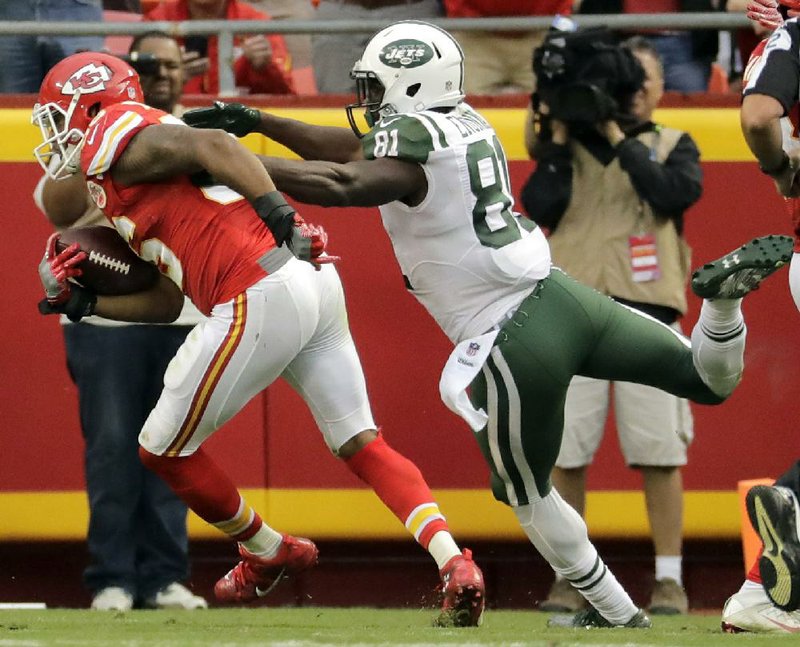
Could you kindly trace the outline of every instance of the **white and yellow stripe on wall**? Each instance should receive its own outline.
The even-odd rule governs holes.
[[[657,111],[654,119],[663,124],[689,132],[700,148],[703,162],[753,161],[752,157],[740,132],[738,110],[734,108],[670,108]],[[30,110],[20,109],[0,109],[0,137],[3,144],[0,148],[0,162],[33,162],[32,150],[40,141],[40,134],[37,128],[30,124]],[[510,160],[528,160],[524,145],[523,128],[526,117],[526,110],[494,108],[480,111],[496,130]],[[269,109],[274,115],[295,118],[315,124],[348,127],[344,109],[324,108]],[[242,140],[250,149],[261,154],[289,157],[294,156],[283,147],[260,136],[250,135]]]

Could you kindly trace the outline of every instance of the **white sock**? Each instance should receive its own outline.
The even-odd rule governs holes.
[[[694,364],[702,380],[713,392],[722,397],[728,397],[740,381],[744,365],[744,349],[747,330],[741,312],[741,299],[708,301],[704,299],[698,321],[692,331],[691,337],[692,351]]]
[[[428,545],[428,550],[435,561],[440,571],[451,558],[456,556],[461,555],[461,551],[450,533],[446,531],[437,531],[431,539]]]
[[[667,578],[672,579],[682,586],[682,555],[673,556],[669,556],[656,556],[655,561],[655,580],[659,581]]]
[[[766,593],[764,593],[763,584],[746,579],[740,588],[740,592],[759,591],[763,593],[765,598],[767,598]]]
[[[638,609],[616,578],[595,552],[591,562],[584,560],[574,568],[568,570],[561,570],[561,575],[580,586],[580,591],[587,601],[599,611],[604,618],[616,625],[624,625],[637,613]]]
[[[279,533],[264,523],[263,522],[258,531],[249,539],[240,543],[249,552],[263,558],[269,559],[275,557],[280,547],[284,535]]]
[[[583,519],[553,488],[548,495],[528,505],[515,507],[514,511],[522,528],[532,543],[546,559],[556,573],[569,580],[592,605],[612,624],[624,625],[639,611],[631,598],[599,557],[595,548],[588,538],[587,528]]]

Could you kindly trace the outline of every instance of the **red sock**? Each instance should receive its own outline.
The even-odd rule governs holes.
[[[345,461],[351,471],[372,488],[382,501],[406,527],[426,550],[433,535],[440,531],[449,531],[447,524],[438,507],[426,482],[416,465],[390,447],[379,433],[376,439]]]
[[[227,475],[200,449],[190,456],[182,457],[168,457],[155,455],[140,446],[139,455],[144,465],[162,478],[171,488],[200,518],[222,530],[238,541],[243,541],[253,536],[261,526],[262,520],[255,512],[245,504],[236,487]]]
[[[753,564],[747,574],[746,579],[758,583],[762,583],[761,577],[758,564],[761,557],[763,553],[763,548],[762,548],[756,558]]]

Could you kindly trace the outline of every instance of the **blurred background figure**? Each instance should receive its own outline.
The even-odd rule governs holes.
[[[681,92],[704,92],[708,89],[712,68],[712,63],[716,60],[718,48],[718,29],[685,31],[673,30],[637,30],[636,33],[643,34],[650,39],[660,56],[664,70],[665,90]],[[654,13],[709,12],[723,9],[721,0],[578,0],[574,3],[577,12],[584,14],[637,14]],[[623,38],[632,34],[620,34]]]
[[[103,44],[103,36],[52,36],[16,35],[12,36],[0,36],[0,93],[36,93],[47,71],[60,60],[80,50],[100,50]],[[102,11],[101,0],[1,0],[0,5],[0,22],[13,21],[53,21],[102,22]]]
[[[102,0],[102,5],[104,10],[129,12],[134,13],[141,13],[143,10],[143,6],[141,0]]]
[[[90,519],[87,536],[90,563],[84,573],[84,582],[93,595],[91,609],[126,611],[134,607],[192,609],[205,608],[208,603],[181,584],[189,577],[187,507],[158,476],[143,466],[138,455],[138,434],[161,392],[167,365],[194,326],[204,318],[187,299],[179,319],[172,325],[123,324],[93,316],[74,324],[62,318],[68,369],[78,391],[81,428],[85,443],[85,470]],[[173,38],[163,32],[151,32],[134,39],[128,59],[139,73],[146,103],[176,115],[183,111],[178,103],[183,83],[180,46]],[[36,189],[35,201],[58,231],[72,226],[111,225],[89,197],[82,174],[77,174],[59,182],[43,177]]]
[[[683,214],[703,193],[698,149],[689,134],[654,123],[651,117],[664,92],[663,72],[657,51],[646,38],[632,37],[620,48],[610,47],[610,34],[604,31],[591,35],[570,35],[581,39],[568,76],[574,85],[552,87],[542,71],[531,111],[540,131],[529,128],[526,144],[537,165],[522,192],[522,203],[533,220],[548,230],[554,264],[593,288],[680,331],[679,320],[687,311],[686,287],[690,266],[690,250],[683,236]],[[576,376],[567,391],[563,442],[551,479],[563,498],[584,516],[587,469],[601,443],[612,396],[617,432],[627,465],[641,471],[655,554],[655,584],[648,610],[654,614],[687,613],[688,601],[682,586],[682,531],[683,511],[681,466],[687,463],[687,448],[693,437],[693,421],[687,401],[655,388],[626,382],[612,382]],[[557,579],[540,609],[550,611],[583,609],[584,599],[566,580]],[[572,112],[570,99],[590,87],[596,88],[595,105],[585,116]]]
[[[316,87],[311,66],[311,34],[305,33],[303,34],[287,34],[283,35],[291,60],[292,73],[295,83],[295,88],[299,94],[316,93]],[[269,15],[274,20],[312,20],[314,10],[312,3],[308,0],[250,0],[249,4],[259,11]]]
[[[349,75],[354,63],[359,60],[363,51],[373,34],[367,33],[320,33],[312,35],[312,64],[317,88],[320,93],[355,93],[355,83]],[[426,20],[443,16],[439,0],[318,0],[312,19],[330,21],[345,20],[349,21],[372,20],[381,20],[387,23],[408,19]]]
[[[292,63],[283,37],[276,34],[270,35],[250,34],[235,37],[233,68],[236,86],[239,93],[294,94],[294,87],[291,72]],[[239,0],[174,0],[162,2],[144,15],[145,20],[183,21],[188,20],[270,20],[270,16]],[[219,71],[217,66],[218,40],[216,36],[191,36],[178,40],[187,53],[184,59],[185,81],[184,92],[188,94],[216,94],[219,90]]]
[[[542,43],[546,30],[528,32],[457,31],[453,32],[464,53],[465,77],[465,91],[469,94],[489,94],[530,93],[535,85],[529,58],[520,54],[532,51]],[[494,0],[443,0],[447,18],[463,18],[521,16],[569,15],[572,11],[572,0],[507,0],[501,3]]]

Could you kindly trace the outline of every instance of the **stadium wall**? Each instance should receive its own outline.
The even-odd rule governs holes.
[[[30,154],[39,134],[29,123],[31,97],[0,97],[0,162],[4,200],[0,253],[6,273],[0,307],[0,333],[6,341],[0,357],[0,540],[56,540],[84,538],[87,519],[76,392],[67,374],[59,320],[38,316],[35,305],[41,293],[35,269],[50,229],[30,197],[41,172]],[[364,364],[376,419],[390,442],[420,465],[458,537],[489,540],[523,538],[511,512],[491,499],[486,468],[468,428],[438,400],[438,374],[450,350],[446,338],[405,291],[376,209],[327,209],[298,205],[306,219],[324,224],[331,235],[331,250],[343,258],[338,265],[347,292],[352,329]],[[687,538],[736,538],[740,532],[736,484],[739,479],[778,475],[798,454],[795,422],[799,417],[800,349],[795,341],[799,318],[789,296],[785,273],[748,298],[745,308],[749,331],[746,374],[737,392],[721,407],[694,406],[696,436],[684,474]],[[328,453],[300,399],[282,382],[256,398],[207,444],[212,453],[274,527],[321,539],[393,539],[405,536],[405,530],[342,464]],[[697,107],[683,99],[656,113],[657,121],[689,131],[701,147],[705,184],[704,198],[687,213],[686,230],[697,266],[756,235],[791,232],[789,222],[769,180],[759,173],[741,137],[735,105]],[[647,537],[649,532],[638,473],[624,467],[612,428],[589,475],[588,522],[594,537]],[[513,184],[517,193],[532,168],[523,148],[524,100],[486,102],[483,112],[496,128],[509,157]],[[346,125],[342,101],[315,99],[315,107],[285,100],[263,104],[278,113],[321,124]],[[251,149],[267,154],[287,155],[285,148],[251,135],[244,140]],[[192,538],[214,538],[216,533],[194,517],[190,523]],[[690,295],[690,310],[683,327],[688,332],[698,316],[699,300]]]

